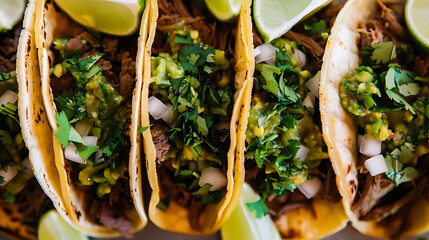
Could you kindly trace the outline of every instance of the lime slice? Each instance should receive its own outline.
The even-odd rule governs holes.
[[[205,0],[206,5],[207,7],[214,16],[220,21],[226,22],[231,20],[237,16],[239,15],[241,7],[241,0]]]
[[[12,29],[22,18],[26,4],[26,0],[0,0],[0,32],[1,32]]]
[[[413,39],[422,49],[425,53],[429,54],[429,0],[408,0],[406,4],[405,11],[405,17],[408,29]]]
[[[129,35],[136,31],[140,23],[140,19],[141,13],[144,7],[144,0],[55,0],[59,7],[65,11],[69,16],[77,22],[91,29],[109,34],[122,36]]]
[[[333,0],[253,0],[253,17],[257,27],[265,42],[269,42],[274,39],[279,37],[292,28],[297,23],[305,17],[314,13],[328,4]]]
[[[40,220],[38,228],[38,239],[49,240],[89,240],[89,238],[82,233],[70,226],[59,214],[56,210],[51,210],[42,215]]]
[[[276,227],[273,222],[270,216],[268,215],[258,219],[256,216],[255,212],[250,212],[246,205],[247,203],[251,203],[259,200],[260,196],[256,193],[253,190],[247,183],[244,183],[242,192],[237,206],[232,213],[231,216],[224,225],[221,230],[221,235],[223,240],[235,240],[239,239],[254,240],[280,240],[281,238]]]

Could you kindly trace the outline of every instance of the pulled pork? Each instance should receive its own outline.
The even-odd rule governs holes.
[[[394,183],[383,174],[375,176],[370,176],[364,165],[365,160],[369,158],[361,155],[358,161],[357,169],[359,173],[358,177],[359,183],[358,193],[355,198],[353,203],[351,209],[360,220],[369,221],[375,221],[387,224],[395,219],[407,218],[409,203],[421,196],[428,190],[429,177],[427,175],[429,168],[428,162],[429,156],[426,154],[418,159],[415,167],[419,173],[419,177],[412,182],[407,182],[395,187]],[[403,18],[390,8],[386,1],[377,0],[380,15],[376,16],[365,25],[358,30],[361,36],[360,43],[361,49],[366,46],[373,44],[390,41],[394,42],[398,50],[403,42],[410,40],[409,36],[404,27],[404,22]],[[429,57],[423,59],[416,54],[414,70],[419,76],[426,76],[428,72],[429,62]],[[401,229],[397,229],[393,235],[402,231]],[[401,228],[406,227],[406,224],[402,223]]]
[[[166,128],[161,124],[154,124],[150,129],[152,137],[152,139],[154,143],[156,151],[156,159],[159,163],[160,162],[164,159],[165,155],[167,154],[170,147],[170,145],[168,142],[168,137],[167,139],[164,129]]]
[[[16,54],[18,41],[21,30],[21,26],[19,24],[14,30],[10,31],[0,34],[0,71],[4,73],[8,73],[12,71],[15,71]]]
[[[129,126],[131,111],[131,99],[133,92],[135,81],[135,60],[129,56],[135,56],[134,48],[136,47],[135,42],[136,36],[131,36],[128,38],[121,39],[102,36],[102,41],[82,28],[78,28],[74,33],[74,37],[70,39],[66,45],[65,52],[79,51],[84,58],[92,56],[102,51],[104,54],[96,63],[102,70],[102,74],[106,79],[124,99],[127,109],[124,115],[126,119],[126,126]],[[92,186],[78,186],[79,191],[85,191],[86,203],[86,211],[90,220],[107,228],[118,230],[124,237],[132,237],[132,230],[133,224],[127,217],[123,209],[133,209],[134,207],[130,193],[129,182],[126,175],[123,179],[119,179],[109,194],[107,194],[100,199],[96,194],[96,189]],[[56,95],[65,90],[75,89],[75,81],[69,72],[58,78],[52,75],[50,84],[53,94]],[[78,179],[79,171],[72,167],[70,163],[66,161],[66,168],[69,173],[72,180]],[[123,132],[129,135],[129,128],[125,128]],[[126,41],[133,41],[133,44],[127,44]],[[99,48],[100,45],[105,45],[104,49]],[[119,49],[118,45],[122,46]],[[127,159],[122,160],[127,162]],[[120,157],[118,155],[113,157]]]
[[[110,229],[114,229],[120,232],[123,236],[128,237],[132,237],[132,222],[128,219],[124,213],[124,209],[130,209],[134,207],[133,204],[128,181],[127,179],[120,179],[117,183],[112,189],[111,193],[104,197],[98,201],[93,201],[93,199],[100,199],[96,196],[95,191],[88,190],[86,196],[88,204],[87,207],[88,216],[92,221],[100,224]]]

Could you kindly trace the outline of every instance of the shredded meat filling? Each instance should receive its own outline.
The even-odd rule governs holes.
[[[283,35],[284,37],[300,43],[304,45],[304,46],[314,57],[318,57],[318,58],[322,57],[324,52],[324,48],[319,45],[314,39],[303,34],[298,33],[291,31],[289,31]]]
[[[156,151],[156,161],[161,162],[169,151],[170,145],[168,142],[168,137],[166,137],[164,129],[166,128],[161,124],[154,124],[150,129],[152,137],[152,139],[154,143]]]
[[[0,71],[4,73],[8,73],[15,70],[16,53],[19,36],[21,31],[21,27],[19,26],[12,31],[7,32],[0,35]]]

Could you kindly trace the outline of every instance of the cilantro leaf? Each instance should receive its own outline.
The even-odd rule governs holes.
[[[246,203],[247,208],[252,212],[254,211],[256,215],[257,218],[259,219],[268,214],[269,212],[269,211],[265,203],[264,202],[263,198],[260,198],[258,201],[250,203]]]
[[[418,177],[418,171],[413,167],[409,167],[403,168],[403,164],[398,160],[392,157],[391,155],[387,155],[385,158],[385,162],[386,162],[388,168],[388,172],[386,172],[386,176],[397,186],[398,186],[402,183],[408,182],[411,181],[417,177]]]
[[[319,34],[326,33],[326,22],[323,20],[317,21],[317,19],[315,18],[311,18],[304,22],[304,29],[311,32],[313,34]]]
[[[99,146],[86,146],[85,144],[79,143],[74,143],[77,149],[79,156],[85,161],[94,153],[98,151],[99,150]]]
[[[4,191],[3,196],[3,197],[8,204],[14,204],[16,199],[16,195],[13,194],[7,191]]]
[[[150,128],[153,124],[150,124],[150,125],[143,127],[144,126],[140,126],[139,125],[138,132],[142,132],[140,133],[144,132]]]
[[[388,64],[391,60],[395,59],[397,55],[396,52],[396,48],[393,42],[389,41],[391,42],[386,42],[375,44],[365,47],[362,51],[362,64],[367,66],[371,66],[374,68],[376,68],[382,65]]]
[[[56,118],[58,126],[58,130],[56,131],[55,135],[59,141],[59,142],[62,146],[62,148],[65,148],[69,143],[69,138],[70,134],[71,126],[66,115],[64,111],[59,112],[61,113],[56,113]]]

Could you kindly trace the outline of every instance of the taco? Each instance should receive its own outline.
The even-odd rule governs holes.
[[[367,235],[389,239],[426,232],[429,228],[429,222],[426,217],[429,212],[428,183],[429,158],[428,151],[429,106],[428,71],[429,58],[414,45],[405,27],[403,15],[404,2],[389,3],[385,1],[349,1],[340,13],[334,26],[322,67],[320,99],[323,129],[346,212],[356,229]]]
[[[332,3],[315,15],[300,23],[280,37],[268,43],[264,43],[260,34],[250,26],[247,30],[249,45],[255,48],[249,57],[257,64],[253,66],[254,76],[247,79],[251,82],[246,94],[246,103],[242,116],[242,125],[247,125],[246,131],[237,137],[239,142],[246,141],[244,163],[246,174],[245,179],[262,198],[258,201],[246,204],[250,211],[256,211],[256,217],[270,214],[283,239],[314,239],[323,237],[341,230],[348,222],[341,203],[341,197],[338,192],[333,171],[322,135],[320,117],[318,109],[318,84],[326,40],[341,5]],[[247,1],[246,11],[250,11],[250,1]]]
[[[159,227],[166,230],[190,234],[208,234],[216,232],[229,216],[238,199],[237,193],[244,173],[235,160],[240,150],[236,144],[236,130],[239,126],[239,112],[243,95],[234,89],[234,79],[244,78],[248,63],[239,61],[237,49],[244,50],[245,46],[236,40],[237,23],[245,23],[241,17],[229,23],[216,22],[207,11],[201,8],[196,1],[159,1],[151,0],[150,26],[145,48],[141,127],[143,134],[148,178],[153,191],[149,206],[149,218]],[[141,189],[141,181],[134,183]],[[136,162],[135,166],[140,166],[142,162]],[[242,86],[237,83],[237,90]]]
[[[140,71],[139,67],[142,60],[140,56],[138,34],[125,37],[114,37],[88,30],[74,22],[51,1],[37,1],[37,7],[35,25],[36,44],[41,72],[41,91],[48,121],[52,130],[52,135],[45,138],[52,139],[58,177],[61,188],[61,197],[64,202],[66,213],[66,220],[88,236],[107,237],[120,235],[130,236],[145,225],[147,220],[144,211],[137,211],[130,188],[130,164],[140,157],[140,138],[137,132],[139,113],[138,97],[141,90],[141,76],[135,73]],[[144,21],[141,25],[143,32]]]
[[[19,78],[21,69],[17,63],[21,50],[17,51],[19,34],[25,35],[27,29],[22,30],[22,26],[20,24],[11,30],[0,34],[0,127],[0,199],[0,232],[13,238],[26,239],[36,239],[36,230],[39,217],[46,211],[53,208],[51,201],[43,192],[34,176],[29,158],[33,158],[35,155],[31,148],[27,149],[24,142],[28,140],[25,135],[25,131],[21,134],[21,125],[26,123],[25,119],[20,119],[18,115],[18,107],[20,111],[25,99],[24,94],[18,94],[18,87],[17,78]],[[32,10],[28,10],[26,16],[31,14]],[[25,28],[29,26],[24,24]],[[29,4],[31,7],[34,3]]]

